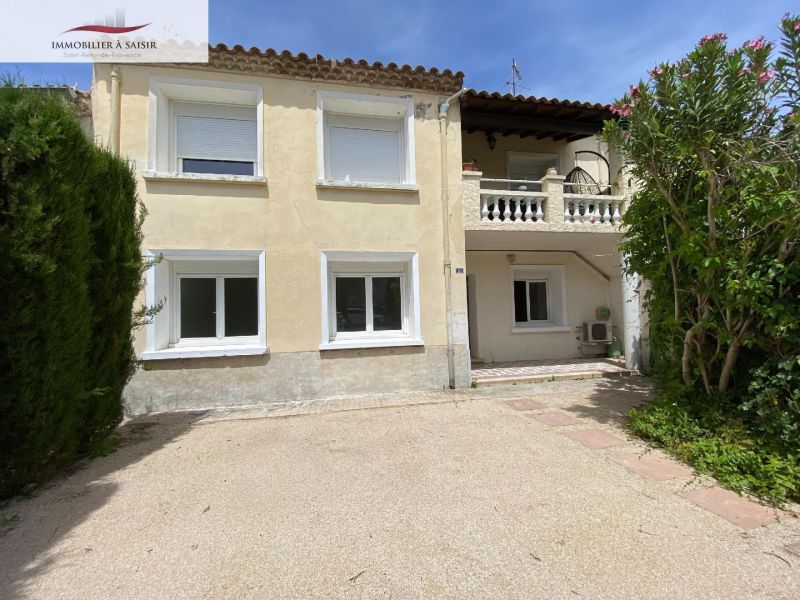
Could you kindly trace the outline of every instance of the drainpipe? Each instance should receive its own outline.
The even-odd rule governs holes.
[[[120,152],[120,119],[121,105],[120,74],[116,66],[112,66],[110,77],[111,85],[110,93],[111,97],[110,118],[110,127],[108,141],[110,150],[114,155],[118,156]]]
[[[439,119],[441,163],[441,191],[443,238],[443,271],[445,282],[447,334],[447,349],[448,383],[450,390],[455,388],[454,336],[453,331],[452,286],[451,282],[452,270],[450,255],[450,218],[449,195],[447,164],[447,143],[448,113],[450,104],[465,93],[467,89],[461,89],[439,104]]]

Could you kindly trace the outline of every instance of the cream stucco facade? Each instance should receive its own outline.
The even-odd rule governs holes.
[[[125,389],[128,412],[244,406],[307,401],[371,393],[470,386],[472,361],[497,362],[571,358],[606,352],[607,343],[586,343],[585,325],[597,319],[598,309],[610,309],[613,337],[624,340],[630,357],[637,342],[636,281],[622,278],[619,221],[627,192],[616,161],[596,135],[607,112],[603,106],[494,95],[461,90],[462,73],[327,59],[217,46],[210,65],[95,65],[92,104],[94,138],[132,162],[146,212],[143,251],[158,260],[148,272],[142,305],[164,305],[150,324],[136,333],[135,346],[143,364]],[[332,159],[333,127],[378,130],[376,152],[397,162],[396,178],[379,183],[338,173],[340,157],[373,164],[361,138],[341,137]],[[250,173],[212,175],[184,169],[186,151],[211,139],[228,152],[255,139],[245,161]],[[193,314],[191,302],[202,303],[213,332],[185,336],[183,315]],[[596,181],[615,184],[595,193],[571,187],[563,175],[577,165]],[[258,300],[229,313],[228,286],[238,277]],[[235,336],[226,329],[238,310],[257,319],[257,328]],[[354,288],[367,297],[363,307],[340,308]],[[379,287],[390,282],[398,300],[389,301]],[[386,326],[390,304],[400,320]],[[350,318],[365,323],[353,334]],[[611,173],[597,157],[599,153],[611,162]],[[396,157],[392,141],[402,140]],[[462,161],[474,164],[462,173]]]
[[[114,67],[119,84],[119,152],[136,166],[139,193],[148,212],[144,227],[144,249],[263,251],[266,351],[244,356],[203,356],[147,361],[130,383],[124,395],[130,412],[298,401],[380,391],[445,388],[448,384],[446,314],[439,105],[446,95],[423,91],[348,85],[201,69],[126,65]],[[267,181],[232,182],[143,176],[152,166],[148,122],[152,120],[151,86],[154,80],[178,79],[257,87],[263,100],[263,175]],[[320,350],[323,328],[322,252],[412,253],[418,262],[419,345]],[[339,188],[318,185],[318,93],[337,92],[411,100],[416,184],[409,189],[386,189],[379,186]],[[448,110],[446,170],[448,174],[451,262],[463,268],[465,258],[461,203],[461,135],[457,103]],[[453,269],[452,310],[456,386],[469,385],[464,274]],[[103,145],[113,129],[112,67],[96,64],[93,91],[94,131]],[[136,349],[141,355],[148,349],[147,329],[136,333]]]

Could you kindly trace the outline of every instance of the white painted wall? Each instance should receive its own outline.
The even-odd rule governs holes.
[[[467,273],[475,279],[476,291],[475,313],[478,320],[477,337],[479,358],[487,362],[498,362],[579,357],[583,355],[579,339],[581,323],[594,320],[597,306],[611,306],[613,323],[621,323],[620,293],[612,288],[619,285],[619,279],[608,281],[570,252],[515,252],[516,258],[514,265],[564,265],[566,274],[567,320],[570,330],[562,332],[534,332],[512,333],[511,266],[504,251],[467,251]],[[605,346],[597,346],[597,352],[605,352]]]

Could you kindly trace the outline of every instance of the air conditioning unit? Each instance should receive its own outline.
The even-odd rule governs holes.
[[[608,343],[612,341],[612,326],[611,321],[594,321],[594,322],[583,323],[583,339],[584,343]]]

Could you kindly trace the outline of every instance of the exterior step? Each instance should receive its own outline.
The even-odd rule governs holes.
[[[636,375],[640,374],[635,370],[622,369],[615,371],[592,371],[560,373],[529,375],[489,378],[475,378],[474,380],[477,386],[483,386],[501,384],[530,383],[540,383],[558,381],[593,379],[606,378],[617,378]]]

